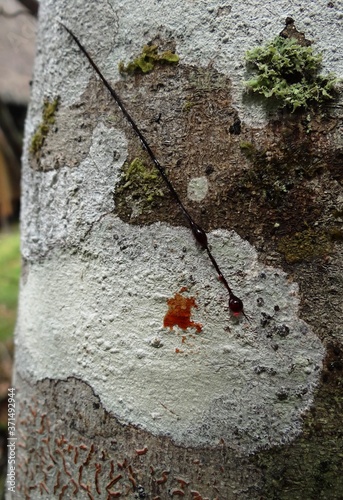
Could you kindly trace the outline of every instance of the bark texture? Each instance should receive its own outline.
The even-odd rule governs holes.
[[[191,499],[340,499],[342,490],[342,381],[343,369],[342,324],[342,115],[339,101],[324,110],[293,114],[268,114],[264,106],[243,97],[244,51],[280,33],[288,14],[325,55],[325,67],[342,75],[343,41],[336,38],[342,13],[326,2],[303,2],[288,13],[288,2],[277,3],[250,1],[242,5],[172,0],[165,2],[98,1],[95,6],[82,0],[41,3],[37,58],[31,106],[27,124],[24,163],[22,233],[23,270],[17,331],[16,382],[18,394],[18,491],[22,498],[137,498],[164,499],[182,496]],[[175,203],[121,113],[66,32],[57,22],[58,18],[75,33],[114,86],[147,139],[188,209],[208,234],[212,251],[235,293],[241,297],[251,320],[231,318],[228,309],[228,297],[204,253],[197,247]],[[154,45],[161,59],[149,73],[119,74],[118,64],[139,61]],[[180,56],[178,64],[166,62],[168,50]]]

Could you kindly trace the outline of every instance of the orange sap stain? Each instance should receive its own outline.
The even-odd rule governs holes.
[[[168,310],[165,316],[164,321],[164,327],[168,327],[172,330],[174,326],[179,326],[181,329],[185,330],[192,327],[196,329],[197,333],[200,333],[202,329],[202,324],[195,322],[191,320],[191,310],[193,307],[197,307],[194,297],[185,297],[179,293],[176,293],[174,297],[169,299],[167,302],[168,306]]]

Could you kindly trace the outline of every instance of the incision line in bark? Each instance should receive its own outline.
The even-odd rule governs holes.
[[[202,249],[206,250],[209,258],[218,275],[219,279],[223,284],[229,293],[229,308],[234,315],[243,315],[248,319],[245,313],[242,300],[235,295],[221,271],[209,247],[207,235],[203,228],[196,223],[181,201],[179,196],[170,181],[163,167],[155,156],[146,139],[127,110],[119,96],[103,75],[98,67],[84,47],[70,29],[60,22],[64,29],[69,33],[102,81],[119,107],[124,116],[131,126],[141,143],[143,148],[148,154],[164,181],[176,203],[177,203],[188,223],[195,239]]]

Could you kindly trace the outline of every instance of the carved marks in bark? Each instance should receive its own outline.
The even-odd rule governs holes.
[[[167,438],[158,438],[131,425],[123,426],[103,408],[98,398],[87,384],[75,378],[70,378],[65,381],[45,380],[32,387],[22,379],[18,381],[20,389],[18,427],[19,432],[18,453],[18,490],[23,500],[36,497],[66,499],[70,498],[95,499],[100,498],[110,500],[116,498],[148,498],[152,500],[183,497],[198,500],[231,498],[233,488],[240,492],[240,499],[252,499],[259,484],[258,474],[251,466],[248,459],[235,457],[222,440],[215,449],[196,449],[177,447]]]

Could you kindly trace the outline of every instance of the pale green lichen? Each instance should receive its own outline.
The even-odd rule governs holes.
[[[263,46],[254,48],[246,53],[246,60],[249,66],[257,73],[255,77],[246,82],[248,89],[269,99],[275,99],[281,108],[289,108],[292,112],[299,108],[305,109],[314,104],[321,104],[326,101],[334,98],[337,79],[332,73],[325,75],[318,74],[322,60],[321,54],[314,54],[312,47],[300,45],[295,38],[285,38],[278,36]]]
[[[42,120],[40,124],[37,128],[31,140],[30,151],[32,154],[36,154],[42,147],[45,141],[51,127],[55,122],[55,115],[58,108],[59,102],[59,98],[55,98],[53,101],[45,100],[44,102],[42,116]]]
[[[169,50],[165,51],[161,53],[158,52],[158,46],[152,44],[150,45],[145,45],[142,50],[142,53],[132,61],[126,65],[121,61],[119,64],[119,69],[120,73],[132,74],[137,71],[144,73],[152,71],[157,63],[164,64],[175,64],[179,62],[179,56],[171,51]]]

